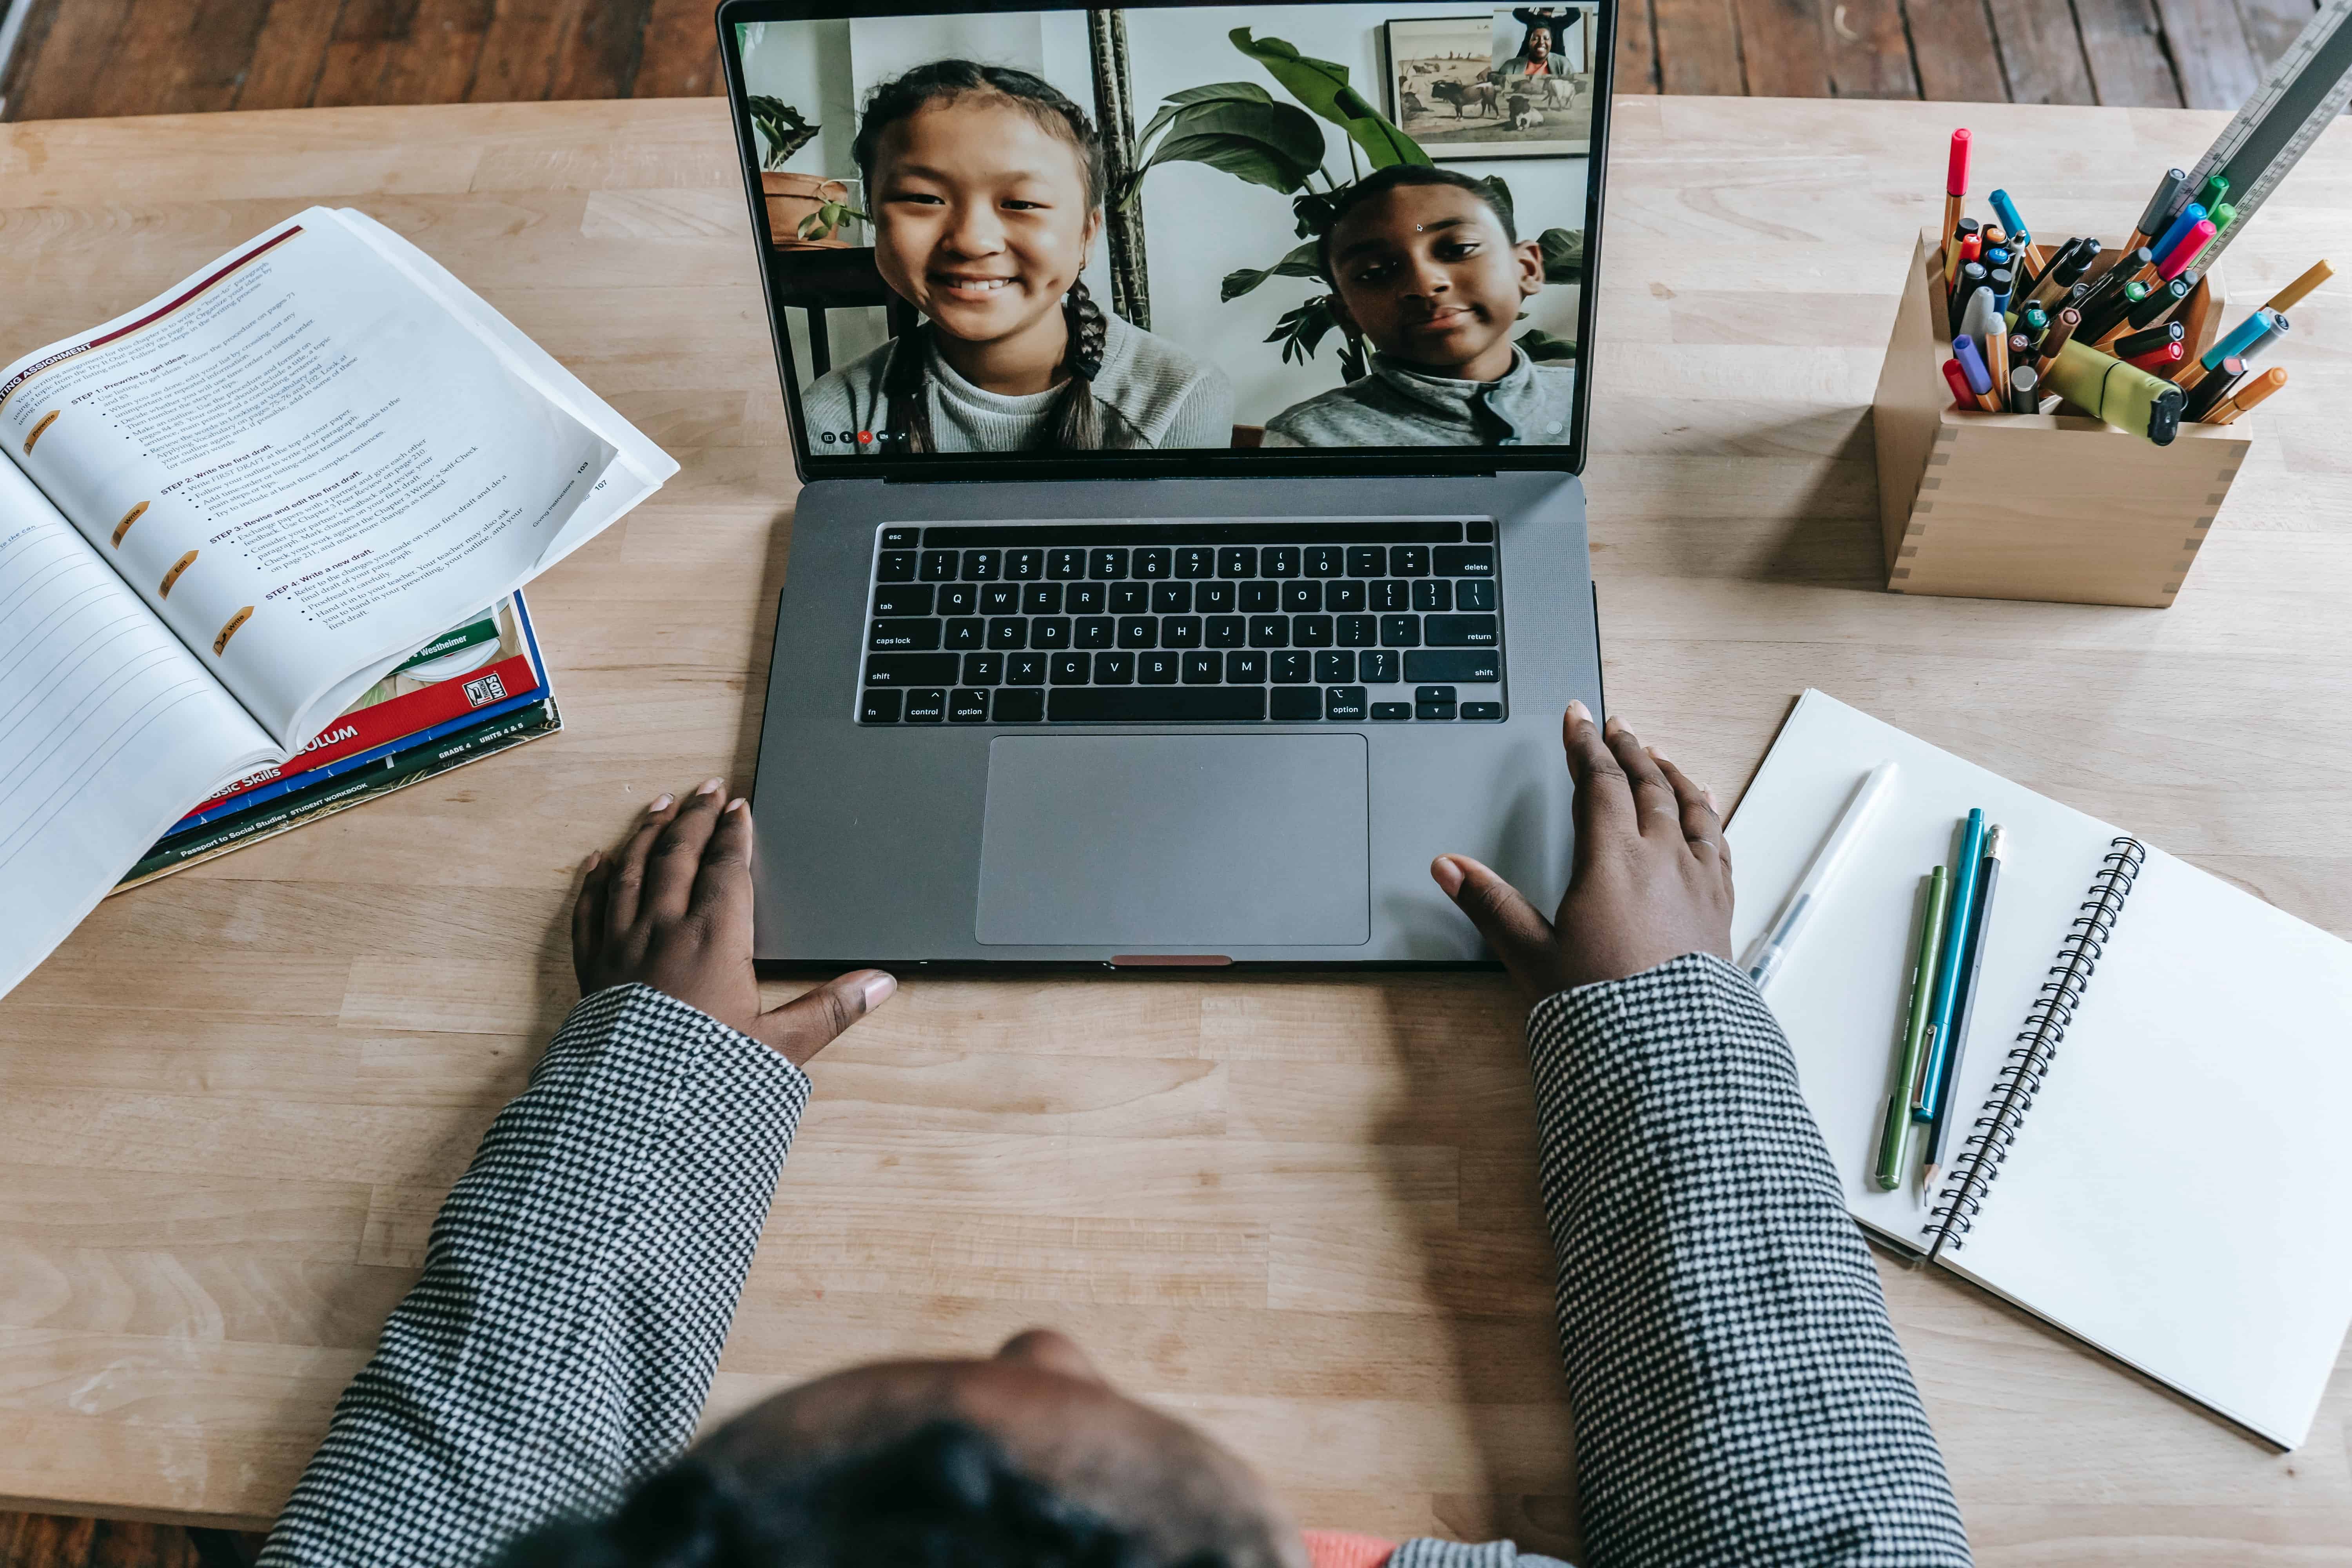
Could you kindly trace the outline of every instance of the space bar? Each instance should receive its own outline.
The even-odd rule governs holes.
[[[1262,721],[1265,715],[1266,688],[1257,686],[1227,687],[1118,688],[1066,689],[1050,691],[1047,721],[1061,722],[1174,722]]]

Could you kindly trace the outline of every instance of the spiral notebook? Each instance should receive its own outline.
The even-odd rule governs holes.
[[[2352,947],[2109,825],[2037,795],[1815,691],[1805,692],[1728,826],[1740,888],[1733,951],[1745,948],[1790,890],[1861,779],[1883,761],[1899,764],[1894,787],[1768,991],[1857,1220],[1888,1243],[1937,1262],[2282,1447],[2305,1438],[2352,1316],[2352,1247],[2343,1244],[2342,1216],[2352,1210],[2352,1167],[2335,1123],[2352,1098]],[[1892,1082],[1927,871],[1956,855],[1957,823],[1975,805],[2009,832],[1956,1107],[1966,1107],[1935,1190],[1879,1191],[1873,1179],[1880,1117]]]

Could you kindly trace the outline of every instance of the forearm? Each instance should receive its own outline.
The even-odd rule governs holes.
[[[692,1436],[807,1089],[807,1079],[773,1051],[661,993],[634,984],[599,992],[574,1007],[523,1093],[501,1112],[434,1224],[424,1274],[387,1322],[374,1356],[352,1384],[262,1555],[268,1568],[398,1563],[408,1568],[478,1563],[502,1541],[557,1512],[610,1508],[635,1478],[672,1458]]]
[[[1720,960],[1693,954],[1622,981],[1559,993],[1529,1016],[1545,1202],[1559,1266],[1559,1314],[1578,1436],[1583,1521],[1591,1568],[1637,1563],[1947,1564],[1969,1561],[1958,1509],[1866,1250],[1850,1216],[1777,1022],[1742,974]]]

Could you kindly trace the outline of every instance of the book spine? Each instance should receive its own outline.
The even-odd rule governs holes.
[[[1945,1249],[1960,1250],[2041,1088],[2147,857],[2145,846],[2126,836],[2114,839],[1994,1085],[1948,1181],[1931,1209],[1931,1223],[1926,1229],[1927,1260],[1932,1261]]]

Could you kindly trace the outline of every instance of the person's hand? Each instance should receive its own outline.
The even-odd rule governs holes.
[[[614,854],[591,853],[572,920],[574,964],[583,995],[632,981],[651,986],[774,1048],[797,1067],[894,993],[897,981],[882,970],[862,970],[845,974],[776,1009],[763,1012],[752,958],[751,818],[744,799],[726,800],[719,779],[710,779],[680,805],[667,793],[654,801],[626,842]]]
[[[1549,921],[1516,889],[1482,863],[1460,854],[1441,856],[1432,864],[1432,876],[1468,917],[1533,1000],[1572,987],[1631,976],[1686,953],[1711,952],[1728,959],[1733,892],[1730,861],[1714,797],[1612,718],[1604,733],[1580,702],[1571,703],[1564,719],[1564,746],[1574,785],[1575,847],[1570,881],[1555,918]]]

